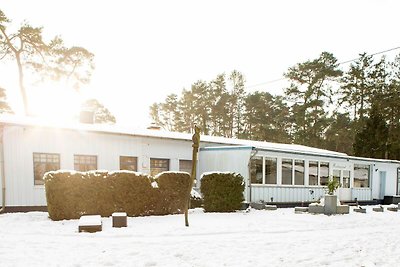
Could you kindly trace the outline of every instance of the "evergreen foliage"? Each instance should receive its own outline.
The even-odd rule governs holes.
[[[333,54],[324,51],[318,58],[293,65],[284,75],[289,82],[284,95],[270,95],[266,86],[265,91],[245,92],[245,76],[236,70],[229,75],[221,74],[211,81],[198,81],[189,89],[184,89],[181,95],[168,96],[165,102],[152,104],[150,113],[153,121],[166,129],[181,132],[191,132],[194,122],[199,122],[202,128],[203,134],[218,136],[284,143],[294,143],[342,152],[352,155],[362,155],[400,160],[400,54],[391,62],[384,57],[378,58],[362,53],[359,58],[348,65],[339,64]],[[375,128],[386,127],[375,131],[383,131],[372,135],[364,132],[372,130],[373,123],[379,123]],[[379,112],[382,118],[370,118],[373,105]],[[375,143],[373,152],[363,151],[362,146],[370,148],[373,140]],[[385,145],[380,144],[385,137]]]
[[[354,148],[355,155],[358,156],[374,158],[387,158],[387,151],[389,130],[387,124],[384,119],[382,115],[378,111],[376,106],[372,106],[369,117],[365,120],[365,124],[361,131],[356,133],[355,137]]]
[[[0,114],[5,113],[14,113],[8,103],[7,100],[5,89],[0,87]]]
[[[94,119],[94,123],[102,124],[103,123],[107,123],[112,124],[116,123],[116,120],[114,115],[96,99],[89,99],[82,104],[82,111],[89,111],[93,112]]]
[[[104,217],[108,217],[114,212],[125,212],[130,216],[161,215],[179,213],[183,212],[187,199],[187,190],[192,179],[188,173],[180,172],[171,173],[167,172],[159,174],[156,179],[144,174],[128,171],[109,172],[105,171],[75,172],[63,171],[57,171],[53,172],[47,172],[44,177],[48,212],[51,220],[78,219],[82,215],[91,215],[98,214]],[[157,183],[157,186],[153,186],[152,183]]]
[[[211,174],[206,174],[202,177],[200,189],[203,196],[204,208],[206,212],[232,212],[241,209],[243,200],[244,182],[243,178],[240,174],[232,173],[209,173]]]

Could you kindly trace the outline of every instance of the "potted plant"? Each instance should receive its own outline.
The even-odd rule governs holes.
[[[331,178],[328,182],[327,186],[328,192],[327,190],[328,195],[334,195],[335,192],[340,185],[339,181],[336,180]]]
[[[334,194],[338,187],[339,189],[340,184],[337,180],[330,177],[329,181],[327,185],[327,195],[325,195],[324,208],[324,213],[327,214],[336,214],[337,212],[337,195],[334,195]]]

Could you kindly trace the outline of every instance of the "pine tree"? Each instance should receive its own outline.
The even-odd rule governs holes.
[[[376,106],[372,106],[369,114],[369,118],[365,119],[365,124],[361,131],[356,133],[355,137],[355,141],[353,146],[355,155],[357,156],[375,158],[388,158],[388,127],[383,117],[380,113]]]

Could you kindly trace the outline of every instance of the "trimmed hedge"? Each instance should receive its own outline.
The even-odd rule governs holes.
[[[183,212],[188,197],[187,193],[191,178],[189,174],[184,172],[165,172],[158,175],[155,179],[145,174],[128,171],[109,172],[105,171],[76,172],[64,171],[53,171],[45,174],[44,178],[49,216],[52,220],[73,219],[78,219],[81,215],[92,214],[98,214],[104,217],[108,217],[114,212],[122,211],[127,212],[128,216],[163,215]]]
[[[243,177],[239,174],[235,173],[209,173],[202,176],[200,189],[203,196],[204,208],[206,212],[232,212],[241,209],[242,205],[242,201],[244,200],[243,194],[244,188],[244,181]]]

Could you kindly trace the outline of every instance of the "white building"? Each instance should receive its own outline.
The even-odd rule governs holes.
[[[173,133],[159,130],[133,130],[110,125],[77,124],[71,125],[61,125],[39,122],[29,118],[20,118],[12,116],[0,116],[0,152],[1,184],[2,190],[0,195],[1,205],[10,210],[38,209],[46,206],[45,194],[42,177],[46,171],[59,169],[84,171],[93,169],[114,170],[125,169],[154,174],[166,170],[191,172],[192,134]],[[344,199],[352,199],[356,197],[360,200],[382,199],[386,195],[398,195],[398,173],[400,162],[395,161],[364,159],[350,157],[345,154],[297,145],[280,144],[223,138],[219,137],[201,136],[198,174],[208,171],[235,171],[241,173],[246,181],[246,201],[269,201],[273,197],[274,202],[297,202],[315,199],[323,193],[323,185],[329,175],[338,176],[343,186],[340,192]]]

